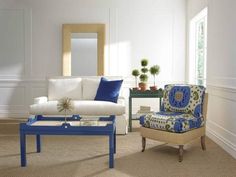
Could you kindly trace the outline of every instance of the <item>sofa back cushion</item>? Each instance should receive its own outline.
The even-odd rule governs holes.
[[[105,78],[102,77],[100,81],[99,86],[97,90],[97,92],[94,100],[103,101],[108,101],[112,102],[117,103],[117,102],[119,95],[122,83],[123,83],[123,80],[115,80],[109,81]]]
[[[72,99],[73,100],[81,100],[82,98],[82,79],[80,78],[60,78],[58,79],[49,79],[48,82],[48,100],[50,101],[54,100],[58,100],[64,97],[67,97]]]
[[[82,80],[82,94],[83,100],[94,100],[97,93],[97,90],[99,86],[101,78],[103,77],[101,76],[81,76]],[[120,76],[106,76],[104,77],[110,81],[115,80],[121,80],[124,78]],[[122,89],[121,87],[120,94],[121,96],[122,94]]]
[[[164,111],[179,112],[181,112],[190,113],[196,117],[202,117],[203,105],[203,101],[205,92],[205,88],[203,86],[195,85],[177,85],[169,84],[171,85],[166,85],[164,90],[163,105]]]
[[[98,87],[100,82],[100,78],[90,78],[86,79],[88,78],[83,78],[82,84],[83,86],[82,85],[83,91],[83,99],[86,100],[94,100],[95,97],[97,92]]]

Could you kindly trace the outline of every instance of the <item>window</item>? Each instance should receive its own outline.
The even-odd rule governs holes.
[[[205,87],[206,83],[206,70],[207,50],[207,8],[203,10],[192,19],[190,23],[190,31],[189,52],[189,82],[193,84],[204,85]]]

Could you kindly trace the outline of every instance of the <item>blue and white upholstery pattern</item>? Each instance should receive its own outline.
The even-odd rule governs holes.
[[[178,112],[157,112],[159,113],[145,115],[140,117],[140,124],[145,127],[148,128],[156,129],[173,132],[178,133],[180,133],[188,131],[192,129],[198,128],[204,125],[204,120],[201,118],[197,118],[192,115],[193,114],[189,114]]]
[[[164,93],[163,102],[161,112],[145,115],[140,117],[140,124],[145,127],[173,132],[180,133],[188,131],[195,128],[198,128],[204,125],[204,121],[202,113],[203,111],[203,101],[205,92],[205,88],[203,86],[193,85],[175,85],[171,84],[165,86]]]
[[[164,94],[163,101],[164,111],[178,112],[182,112],[190,114],[193,114],[194,116],[199,118],[202,117],[202,112],[203,100],[205,92],[205,88],[203,86],[195,85],[166,85],[164,90]]]

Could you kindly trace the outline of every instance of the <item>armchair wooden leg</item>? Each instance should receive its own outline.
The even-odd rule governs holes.
[[[142,137],[142,152],[146,151],[145,150],[146,144],[146,138],[144,137]]]
[[[202,150],[206,150],[205,139],[205,135],[204,135],[202,136],[201,137],[201,144]]]
[[[183,149],[184,145],[179,145],[179,162],[182,162],[183,158]]]

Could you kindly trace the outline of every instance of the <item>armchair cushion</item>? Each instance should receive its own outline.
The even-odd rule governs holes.
[[[173,132],[178,133],[180,133],[188,131],[193,129],[198,128],[204,125],[204,120],[201,118],[194,117],[192,114],[188,114],[179,112],[159,112],[155,114],[151,114],[145,115],[140,117],[140,124],[145,127],[148,128],[156,129]]]
[[[195,117],[200,118],[202,117],[203,101],[204,96],[205,92],[205,88],[203,86],[195,85],[175,85],[169,84],[171,85],[166,85],[164,90],[163,105],[163,111],[180,112],[191,114]]]

